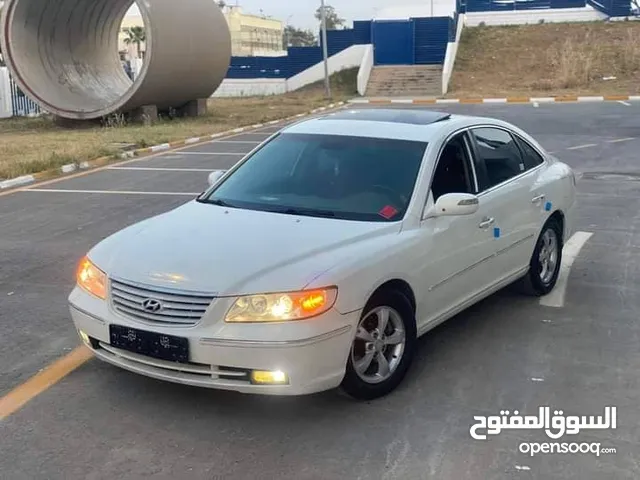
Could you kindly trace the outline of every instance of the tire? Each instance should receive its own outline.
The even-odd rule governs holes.
[[[536,245],[530,261],[530,267],[527,273],[520,281],[518,285],[521,292],[526,295],[535,296],[543,296],[551,292],[556,285],[559,275],[561,265],[563,244],[562,231],[562,227],[559,221],[553,218],[546,222],[536,242]],[[545,241],[550,237],[555,239],[555,262],[547,263],[545,268],[545,263],[541,258],[541,253],[545,245]]]
[[[341,390],[355,400],[372,400],[386,395],[395,389],[404,378],[414,358],[417,338],[415,315],[411,304],[405,295],[395,290],[387,290],[375,295],[366,305],[357,327],[353,342],[350,348],[345,375],[341,384]],[[388,319],[383,337],[379,336],[380,319],[386,315]],[[384,358],[388,367],[388,372],[384,366]],[[362,369],[368,360],[369,367]],[[379,362],[381,354],[383,358],[383,363]],[[363,334],[368,340],[360,338]],[[363,333],[363,328],[368,335]]]

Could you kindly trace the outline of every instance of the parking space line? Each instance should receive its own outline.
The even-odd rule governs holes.
[[[179,172],[211,172],[213,169],[197,168],[175,168],[153,167],[127,167],[129,166],[121,167],[115,166],[113,167],[109,167],[108,170],[120,170],[143,171],[156,171]]]
[[[617,102],[626,106],[631,106],[631,104],[625,101],[620,100]]]
[[[565,243],[562,254],[562,259],[559,276],[554,290],[547,295],[540,298],[539,304],[543,306],[559,308],[564,306],[567,285],[571,267],[583,246],[594,233],[591,232],[578,231]]]
[[[48,366],[22,384],[12,390],[0,399],[0,420],[2,420],[18,410],[31,400],[58,382],[67,375],[93,357],[93,355],[89,349],[84,346],[79,346],[69,353]]]
[[[166,156],[171,155],[220,155],[229,156],[234,155],[241,156],[246,155],[246,153],[232,152],[189,152],[181,151],[183,152],[175,153],[167,153]],[[144,157],[140,159],[144,159]]]
[[[597,146],[597,144],[584,144],[582,145],[575,146],[571,147],[568,147],[567,150],[575,150],[587,148]]]
[[[622,138],[610,140],[607,141],[607,143],[616,143],[621,142],[630,141],[635,139],[635,137],[625,137],[627,138]]]
[[[74,193],[97,194],[107,194],[130,195],[148,195],[171,196],[196,196],[203,192],[157,192],[135,191],[105,190],[85,190],[63,189],[30,188],[21,191],[26,192],[34,192],[57,193]]]

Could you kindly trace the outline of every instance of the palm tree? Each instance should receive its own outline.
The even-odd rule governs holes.
[[[144,27],[140,26],[133,26],[124,30],[127,35],[123,42],[128,46],[134,43],[137,47],[137,57],[141,59],[141,43],[145,42],[146,36]]]

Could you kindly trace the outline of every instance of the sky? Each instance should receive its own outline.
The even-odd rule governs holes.
[[[320,0],[238,0],[238,4],[242,7],[245,13],[260,14],[261,8],[265,15],[274,17],[290,25],[300,28],[316,30],[318,26],[313,14],[320,4]],[[375,16],[377,12],[393,5],[423,5],[428,4],[430,0],[325,0],[326,5],[332,5],[339,15],[348,21],[347,26],[351,26],[352,20],[368,20]],[[235,5],[237,0],[226,0],[229,5]]]

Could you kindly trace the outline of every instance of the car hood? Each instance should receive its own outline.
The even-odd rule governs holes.
[[[301,289],[343,260],[352,259],[359,244],[388,235],[396,235],[400,230],[399,223],[358,222],[228,208],[192,201],[176,209],[133,225],[105,239],[90,251],[89,256],[94,263],[111,277],[152,285],[213,293],[220,296],[270,291],[281,291]]]

